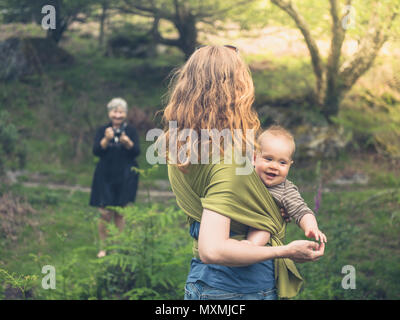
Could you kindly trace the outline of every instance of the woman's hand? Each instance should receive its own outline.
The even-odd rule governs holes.
[[[286,245],[288,252],[287,257],[291,259],[296,262],[302,262],[315,261],[319,259],[324,253],[325,246],[324,242],[320,243],[304,240],[296,240]]]
[[[133,141],[124,133],[126,132],[124,132],[121,134],[120,141],[127,149],[131,149],[134,145]]]
[[[106,149],[110,140],[114,138],[114,132],[112,128],[110,127],[108,127],[105,131],[104,137],[103,138],[100,142],[100,145],[102,149]]]
[[[107,142],[111,141],[114,137],[114,130],[110,127],[108,127],[105,131],[105,135],[104,137],[106,138]]]

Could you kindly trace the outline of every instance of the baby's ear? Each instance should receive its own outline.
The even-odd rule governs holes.
[[[252,161],[252,165],[255,166],[256,155],[256,151],[254,151],[253,154]]]

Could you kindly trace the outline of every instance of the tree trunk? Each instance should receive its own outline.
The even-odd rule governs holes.
[[[153,58],[157,56],[157,45],[160,40],[161,35],[160,37],[158,30],[160,18],[159,17],[155,15],[154,18],[152,27],[149,33],[149,35],[151,39],[148,50],[148,57],[149,57]]]
[[[177,15],[174,17],[169,19],[175,26],[179,34],[179,37],[174,39],[163,38],[159,32],[158,28],[159,24],[160,17],[155,14],[152,30],[150,31],[155,42],[163,44],[169,46],[174,46],[180,49],[185,55],[186,59],[193,53],[196,47],[197,43],[197,38],[196,17],[190,14],[182,15]]]
[[[195,50],[197,43],[197,37],[198,35],[196,25],[196,18],[190,13],[182,17],[179,21],[175,21],[175,25],[179,33],[178,46],[182,51],[185,55],[187,60]]]
[[[105,31],[105,24],[107,16],[107,11],[108,7],[107,3],[103,2],[102,5],[102,11],[100,16],[100,20],[99,39],[99,48],[101,49],[103,48]]]
[[[319,102],[323,102],[321,110],[322,113],[329,123],[331,123],[330,117],[337,114],[339,110],[339,105],[343,97],[343,93],[341,89],[341,80],[339,76],[340,60],[342,48],[345,39],[346,31],[342,25],[342,18],[339,17],[339,4],[338,0],[330,0],[330,14],[332,19],[330,51],[327,60],[324,80],[326,83],[323,89],[325,91],[321,96]],[[349,0],[347,4],[350,4]]]
[[[321,108],[321,113],[324,107],[324,102],[326,94],[326,68],[324,64],[316,42],[311,33],[311,30],[307,23],[305,19],[300,13],[296,6],[290,1],[282,0],[271,0],[271,2],[287,13],[292,19],[301,33],[307,46],[311,59],[311,63],[315,77],[314,99],[314,103]]]
[[[371,18],[367,32],[360,42],[357,52],[346,62],[339,66],[339,60],[341,52],[341,46],[343,39],[340,30],[337,30],[332,40],[333,53],[331,53],[327,66],[327,82],[323,108],[323,114],[330,123],[331,121],[330,117],[338,114],[339,110],[339,106],[346,93],[350,90],[361,76],[371,68],[382,47],[388,38],[388,32],[397,14],[393,14],[389,20],[387,27],[382,23],[376,14]]]
[[[61,22],[61,23],[58,22],[58,18],[56,24],[56,29],[48,29],[47,34],[47,38],[52,40],[53,41],[57,44],[59,43],[62,38],[63,35],[67,28],[67,27],[66,23]]]
[[[55,29],[48,29],[47,32],[47,38],[51,40],[55,43],[58,44],[60,41],[64,32],[66,31],[68,24],[68,19],[65,18],[62,6],[62,1],[55,1],[53,4],[55,8],[56,14],[56,25]]]
[[[328,123],[332,123],[331,115],[332,116],[337,115],[339,111],[339,106],[344,94],[337,86],[331,86],[327,89],[325,93],[324,102],[322,110],[322,114],[323,114]]]

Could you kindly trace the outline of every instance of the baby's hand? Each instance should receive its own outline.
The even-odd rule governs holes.
[[[315,228],[317,229],[310,229],[305,231],[305,236],[309,238],[313,238],[317,241],[323,242],[326,243],[327,241],[327,239],[324,233],[322,233],[319,229]]]
[[[280,208],[280,211],[282,216],[286,223],[290,223],[292,219],[287,213],[284,208]]]

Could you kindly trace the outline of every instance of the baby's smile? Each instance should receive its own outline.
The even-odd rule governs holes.
[[[255,170],[262,180],[265,185],[269,187],[277,185],[285,181],[286,177],[287,176],[292,162],[291,157],[294,147],[286,137],[269,134],[264,136],[264,138],[260,144],[261,151],[257,153],[256,152],[254,161],[255,165]]]
[[[280,183],[284,180],[285,177],[282,177],[280,174],[271,172],[264,172],[264,178],[262,175],[261,178],[263,180],[264,184],[270,187],[276,185]]]

